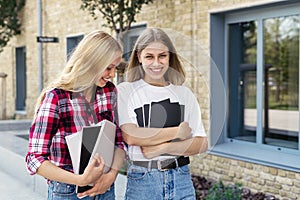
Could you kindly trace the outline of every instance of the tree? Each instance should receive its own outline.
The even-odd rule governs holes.
[[[13,36],[21,33],[20,29],[21,25],[20,20],[18,15],[20,10],[24,7],[25,3],[26,0],[0,0],[0,52],[2,52],[4,47],[6,46],[10,39]]]
[[[123,37],[126,32],[131,29],[131,23],[135,22],[135,18],[136,14],[140,12],[141,9],[144,4],[148,4],[153,2],[153,0],[82,0],[81,10],[88,10],[94,19],[97,19],[99,13],[101,13],[108,24],[103,25],[118,33],[118,39],[123,43]]]

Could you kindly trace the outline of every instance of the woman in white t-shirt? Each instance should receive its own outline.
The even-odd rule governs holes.
[[[122,130],[124,140],[128,144],[127,153],[129,157],[129,164],[127,174],[128,178],[125,199],[163,199],[195,199],[195,192],[191,178],[189,167],[189,156],[201,153],[207,150],[207,140],[201,119],[201,114],[199,105],[196,98],[189,88],[181,85],[185,80],[185,74],[173,44],[168,36],[163,30],[156,28],[148,28],[139,36],[133,50],[128,66],[126,76],[126,82],[121,83],[118,87],[118,112],[119,124]]]

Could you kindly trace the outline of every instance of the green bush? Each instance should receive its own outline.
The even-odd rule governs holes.
[[[233,184],[235,185],[227,186],[223,184],[222,180],[219,181],[219,182],[212,185],[212,186],[209,190],[205,198],[205,200],[241,200],[242,198],[242,184],[238,183]]]

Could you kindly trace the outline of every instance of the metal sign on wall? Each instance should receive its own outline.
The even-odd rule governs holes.
[[[57,37],[52,37],[42,36],[38,36],[37,38],[37,42],[40,43],[58,43],[59,42],[59,38]]]

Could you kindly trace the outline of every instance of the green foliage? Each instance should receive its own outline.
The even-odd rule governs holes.
[[[236,183],[232,186],[225,186],[221,180],[219,182],[214,184],[209,190],[205,198],[205,200],[241,200],[242,198],[242,186],[240,183]]]
[[[20,20],[18,15],[20,10],[24,7],[25,3],[26,0],[0,0],[0,52],[3,51],[3,47],[5,47],[9,41],[11,37],[15,35],[20,34],[20,29],[21,25]]]
[[[153,0],[82,0],[82,2],[81,9],[86,10],[88,10],[90,14],[95,18],[93,19],[97,19],[97,15],[99,12],[103,14],[104,19],[106,20],[107,24],[105,25],[116,32],[124,32],[130,29],[132,21],[133,22],[135,22],[135,15],[140,12],[141,9],[144,4],[148,4],[153,2]]]

